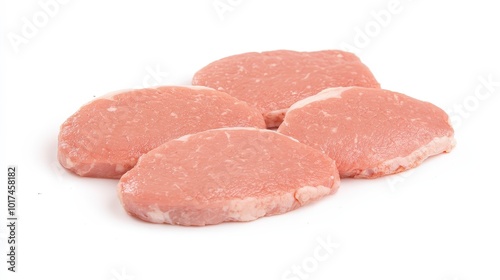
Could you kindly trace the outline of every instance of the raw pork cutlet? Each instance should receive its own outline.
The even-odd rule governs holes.
[[[265,128],[265,123],[259,111],[243,102],[225,93],[202,87],[187,87],[165,86],[161,87],[127,91],[106,96],[97,99],[84,106],[62,124],[59,135],[58,154],[59,162],[66,168],[81,176],[111,178],[118,178],[135,165],[141,155],[166,142],[186,134],[198,132],[213,128],[243,126]]]
[[[270,130],[247,128],[225,128],[211,130],[181,137],[168,142],[149,152],[140,158],[138,164],[121,178],[118,187],[119,196],[125,210],[131,215],[152,223],[164,223],[189,226],[199,226],[231,221],[250,221],[261,217],[285,213],[336,191],[339,185],[339,176],[334,161],[322,153],[289,137]]]
[[[400,93],[392,92],[388,90],[354,87],[327,89],[314,96],[307,98],[292,105],[278,131],[283,134],[291,136],[308,145],[324,152],[335,160],[341,177],[372,178],[400,172],[415,167],[428,157],[445,152],[449,152],[455,146],[454,132],[449,122],[448,115],[442,110],[431,103],[420,101]]]
[[[380,88],[380,86],[368,68],[352,53],[335,50],[328,50],[312,52],[300,52],[284,50],[279,50],[259,53],[254,52],[236,55],[224,58],[211,63],[195,73],[192,84],[206,86],[225,92],[258,108],[264,116],[268,128],[279,127],[288,108],[294,103],[309,96],[313,95],[326,88],[344,86],[358,86]]]

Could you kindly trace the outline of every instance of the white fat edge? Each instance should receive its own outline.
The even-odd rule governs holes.
[[[279,195],[266,196],[260,198],[254,197],[236,198],[230,199],[222,209],[229,220],[246,221],[254,220],[269,214],[269,210],[279,208],[278,213],[284,213],[291,210],[295,202],[293,192],[286,192]]]
[[[189,85],[185,86],[180,86],[183,87],[194,90],[209,90],[216,91],[216,89],[210,88],[210,87],[194,85]]]
[[[120,94],[125,93],[136,90],[134,89],[120,89],[122,90],[118,90],[107,93],[101,96],[95,98],[82,105],[80,108],[81,109],[90,104],[91,104],[97,100],[106,99],[111,101],[115,101],[113,97]]]
[[[190,137],[194,135],[195,134],[187,134],[185,135],[173,140],[174,141],[187,142]]]
[[[209,87],[201,86],[177,86],[162,85],[158,86],[145,88],[135,88],[123,89],[109,92],[90,101],[83,105],[82,107],[87,105],[90,104],[96,100],[107,99],[105,100],[115,101],[114,97],[120,94],[129,93],[142,90],[146,90],[150,89],[157,90],[161,88],[175,87],[184,88],[195,90],[208,90],[217,91],[214,89]]]
[[[65,167],[69,169],[73,168],[76,164],[68,157],[70,156],[66,156],[65,159],[64,164],[65,162]]]
[[[337,186],[334,185],[333,184],[331,188],[321,185],[317,185],[319,186],[303,186],[297,189],[294,194],[295,199],[300,202],[301,205],[304,205],[325,196],[330,194],[335,188],[335,191]]]
[[[135,92],[133,91],[142,90],[140,89],[136,89],[131,88],[127,89],[123,89],[109,92],[105,94],[98,97],[97,97],[81,106],[80,109],[90,104],[91,104],[97,100],[101,100],[105,99],[106,100],[115,101],[114,96],[126,93]],[[113,106],[111,106],[106,109],[110,112],[112,112],[116,111],[117,108]]]
[[[114,100],[114,98],[113,97],[120,94],[125,93],[143,90],[152,89],[169,88],[169,87],[173,88],[177,87],[181,88],[185,88],[195,90],[214,90],[215,92],[215,89],[208,87],[203,86],[199,86],[179,85],[181,86],[173,85],[159,85],[159,86],[143,88],[134,88],[124,89],[113,91],[98,97],[95,99],[103,99]]]
[[[294,204],[297,200],[301,206],[309,203],[332,193],[332,189],[321,185],[317,186],[302,186],[295,190],[289,190],[282,194],[262,197],[248,197],[240,199],[236,198],[230,200],[224,205],[222,209],[229,218],[240,221],[249,221],[254,220],[269,214],[269,210],[274,209],[274,215],[276,213],[276,209],[279,209],[277,213],[284,213],[290,211],[293,207]]]
[[[219,128],[208,130],[211,131],[220,131],[218,130],[226,131],[230,130],[232,131],[241,130],[254,131],[258,131],[266,133],[270,133],[277,134],[281,136],[284,136],[296,142],[300,143],[298,140],[290,136],[286,135],[285,135],[274,130],[267,129],[263,129],[250,127],[228,127],[226,128]]]
[[[217,91],[216,89],[205,86],[191,85],[158,85],[160,86],[151,87],[151,89],[171,88],[184,88],[194,90],[206,90]],[[146,87],[145,89],[147,89]]]
[[[228,130],[224,128],[218,128],[216,129],[211,129],[194,133],[187,134],[180,137],[172,140],[172,141],[187,142],[189,139],[190,138],[195,135],[208,132],[211,131],[224,130]],[[252,128],[249,129],[252,130]],[[242,129],[244,128],[243,126]]]
[[[121,164],[117,164],[115,167],[115,172],[116,172],[120,173],[125,171],[125,166]]]
[[[137,89],[123,89],[119,90],[113,91],[98,97],[95,99],[93,100],[103,99],[107,99],[113,101],[114,101],[114,96],[124,93],[135,91]]]
[[[149,210],[146,214],[146,218],[147,216],[148,220],[154,223],[164,223],[173,224],[170,215],[170,211],[162,212],[159,207],[156,203],[155,205],[149,207],[150,212]]]
[[[262,129],[251,127],[225,127],[221,128],[217,128],[208,130],[206,131],[216,131],[223,130],[221,131],[234,130],[240,130],[257,131],[267,131],[267,129]]]
[[[212,131],[257,131],[265,133],[271,133],[280,135],[280,137],[286,137],[296,142],[300,143],[301,142],[291,136],[285,135],[283,134],[273,130],[256,128],[252,127],[227,127],[223,128],[219,128],[211,129],[203,131],[197,133],[187,134],[176,139],[175,139],[171,141],[175,141],[186,142],[191,137],[198,134],[205,133]]]
[[[323,100],[325,100],[333,98],[341,98],[341,94],[345,91],[350,89],[353,87],[334,87],[332,88],[328,88],[323,90],[315,95],[308,97],[297,102],[290,106],[289,110],[288,108],[288,113],[293,110],[301,108],[311,103]]]
[[[394,173],[400,166],[407,170],[411,168],[415,168],[428,158],[445,152],[450,152],[456,146],[456,141],[453,135],[447,136],[437,137],[433,138],[430,142],[425,145],[420,147],[412,152],[406,156],[402,156],[390,159],[383,162],[377,166],[373,168],[369,168],[364,170],[360,173],[361,177],[369,177],[370,174],[373,173],[385,172],[386,175]]]
[[[249,130],[253,131],[256,130],[260,130],[265,131],[265,129],[261,129],[249,127],[230,127],[226,128],[218,128],[202,131],[195,133],[187,134],[173,140],[171,141],[176,141],[185,142],[189,140],[189,138],[190,138],[195,135],[212,131],[225,131],[232,130],[230,131],[239,130]]]

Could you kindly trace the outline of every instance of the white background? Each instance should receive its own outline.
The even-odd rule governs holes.
[[[500,279],[500,184],[498,180],[500,149],[500,45],[498,32],[500,17],[494,1],[389,1],[247,1],[243,0],[157,1],[90,1],[72,0],[51,7],[49,17],[40,4],[50,0],[3,0],[0,7],[0,108],[1,174],[0,279],[283,279],[423,279],[434,280]],[[213,60],[242,52],[287,49],[307,51],[339,48],[347,44],[357,48],[355,52],[370,68],[384,88],[404,93],[431,102],[449,111],[454,123],[458,145],[452,153],[432,158],[413,171],[374,180],[344,180],[338,193],[319,202],[292,212],[247,223],[233,223],[199,228],[148,224],[130,217],[122,210],[116,195],[116,180],[81,178],[68,173],[58,165],[56,158],[58,126],[82,105],[95,97],[118,89],[166,84],[189,84],[193,73]],[[18,273],[7,272],[6,171],[8,163],[18,165]],[[334,242],[336,246],[329,253],[320,247],[321,240]],[[494,81],[492,86],[485,88],[481,79]],[[27,21],[39,25],[30,30]],[[321,249],[321,261],[314,253]],[[293,266],[303,272],[294,275]]]

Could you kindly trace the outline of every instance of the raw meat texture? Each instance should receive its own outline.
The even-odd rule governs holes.
[[[330,50],[311,52],[299,52],[283,50],[258,53],[254,52],[236,55],[224,58],[211,63],[197,72],[192,81],[193,85],[207,86],[225,92],[258,108],[264,116],[268,128],[278,127],[282,121],[289,107],[294,103],[309,96],[313,95],[326,88],[335,87],[358,86],[380,88],[380,86],[368,68],[352,53],[336,50]]]
[[[291,136],[308,145],[322,151],[335,160],[341,177],[374,178],[403,171],[415,167],[428,157],[445,152],[449,152],[455,146],[454,132],[449,122],[448,115],[442,110],[431,103],[420,101],[400,93],[392,92],[387,90],[356,87],[326,89],[316,95],[300,101],[291,106],[278,132]]]
[[[59,135],[58,152],[58,159],[62,166],[81,176],[111,178],[118,178],[135,165],[140,156],[165,142],[187,134],[214,128],[241,126],[264,128],[265,124],[259,111],[243,102],[225,93],[202,87],[187,87],[166,86],[162,87],[127,91],[104,96],[93,101],[84,106],[62,124]]]
[[[118,193],[124,208],[131,215],[152,223],[164,223],[189,226],[199,226],[231,221],[250,221],[265,216],[285,213],[336,191],[339,185],[339,177],[334,161],[322,153],[291,138],[270,130],[247,128],[227,128],[211,130],[181,137],[164,144],[141,157],[137,165],[121,178],[118,187]]]

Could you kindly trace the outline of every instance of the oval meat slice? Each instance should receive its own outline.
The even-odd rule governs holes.
[[[356,87],[327,89],[314,96],[305,99],[294,104],[288,112],[278,132],[291,136],[308,145],[322,151],[335,160],[341,177],[372,178],[403,171],[415,167],[428,157],[445,152],[449,152],[455,145],[454,132],[449,122],[448,115],[435,105],[412,98],[403,94],[380,89],[375,89]]]
[[[118,178],[135,165],[140,156],[163,143],[187,134],[214,128],[244,126],[262,128],[266,127],[264,121],[259,111],[243,102],[225,93],[202,87],[187,87],[166,86],[162,87],[127,91],[99,98],[85,105],[63,123],[60,129],[58,148],[58,159],[62,166],[81,176],[112,178]]]
[[[195,73],[192,84],[206,86],[225,92],[258,108],[265,118],[267,128],[279,127],[288,108],[294,103],[309,96],[313,95],[326,88],[335,87],[358,86],[380,88],[380,86],[368,68],[362,63],[358,57],[351,53],[337,50],[328,50],[312,52],[299,52],[284,50],[279,50],[259,53],[254,52],[236,55],[224,58],[211,63]]]
[[[339,177],[334,161],[322,153],[291,138],[270,130],[246,128],[227,128],[211,130],[181,137],[164,144],[141,157],[137,165],[121,178],[118,187],[118,192],[123,206],[130,215],[149,222],[199,226],[231,221],[251,221],[260,217],[285,213],[336,191],[339,185]]]

